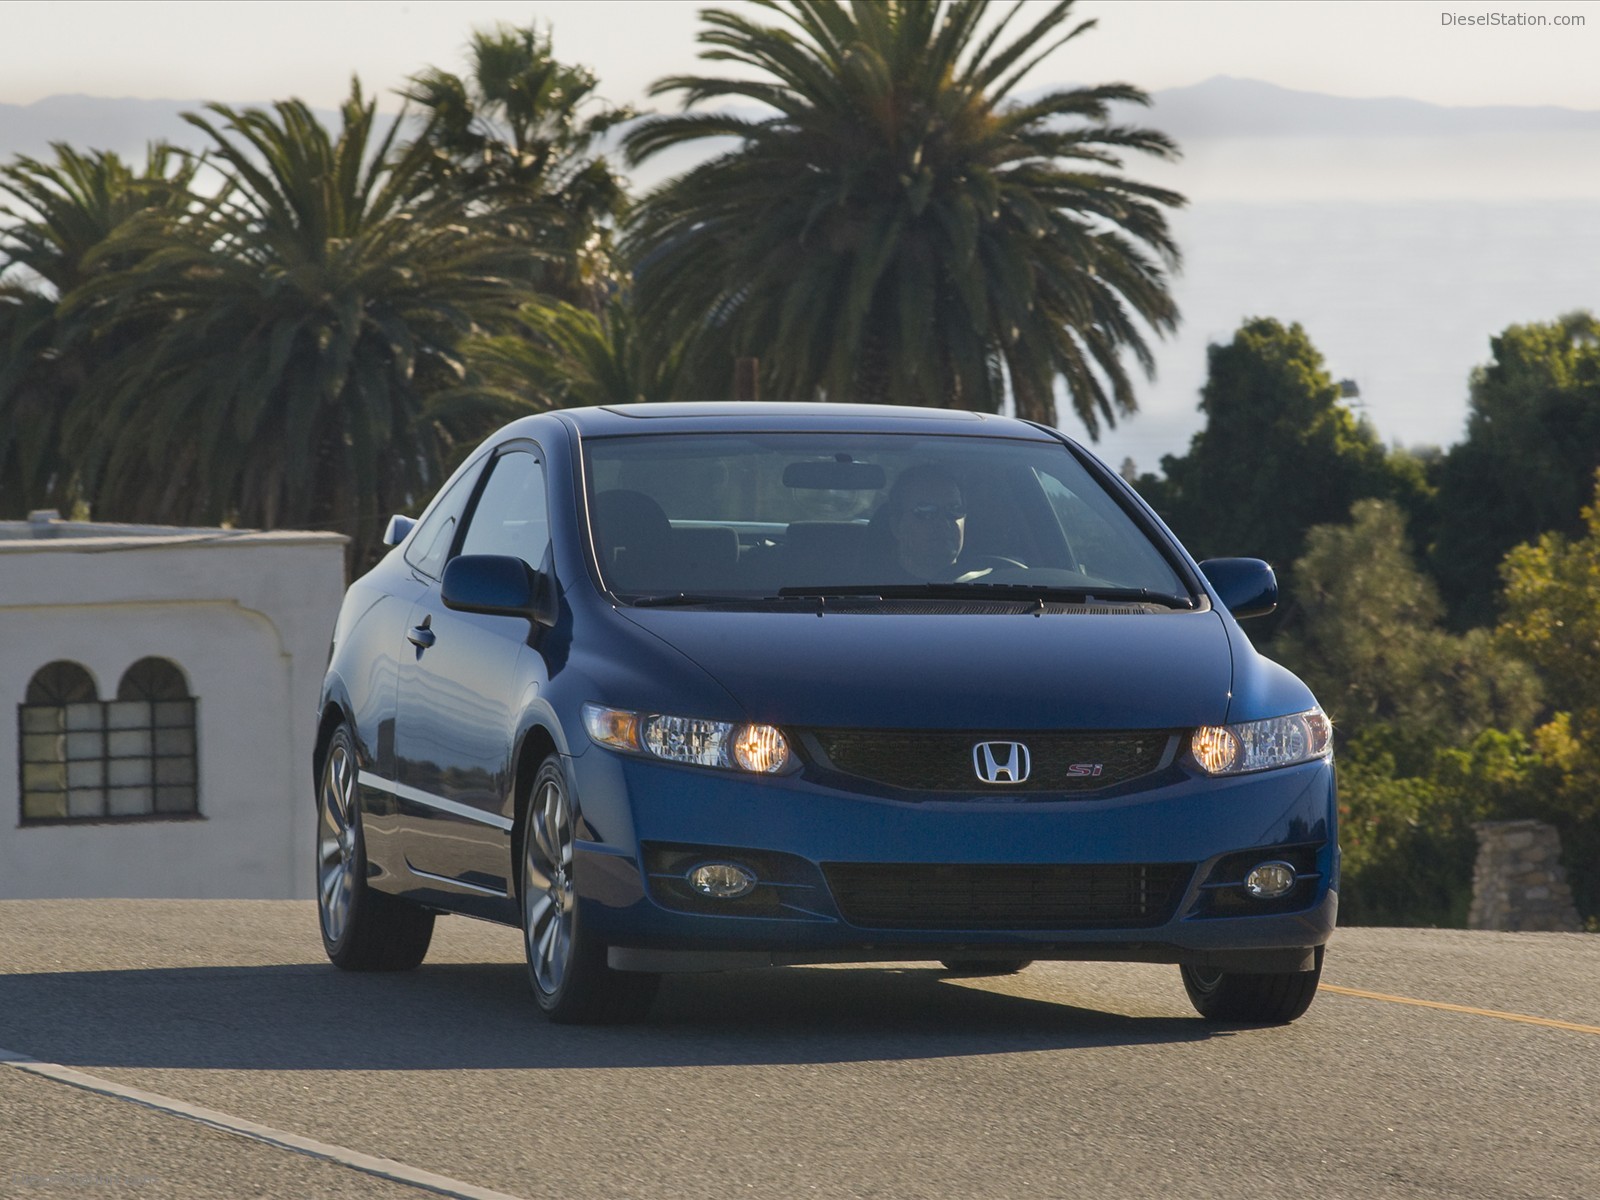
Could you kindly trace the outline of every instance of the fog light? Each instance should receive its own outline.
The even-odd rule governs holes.
[[[759,773],[779,773],[789,764],[789,752],[786,741],[780,731],[770,725],[756,724],[739,727],[732,748],[733,759],[743,770]]]
[[[1281,897],[1291,890],[1296,880],[1296,872],[1292,865],[1278,860],[1259,864],[1249,872],[1244,881],[1246,889],[1253,898],[1266,900]]]
[[[1225,773],[1231,769],[1238,759],[1240,751],[1239,739],[1232,731],[1224,727],[1207,726],[1196,729],[1191,739],[1191,751],[1197,762],[1206,773],[1216,775]]]
[[[749,870],[732,863],[707,863],[695,867],[688,875],[690,885],[699,893],[705,896],[718,899],[732,899],[744,896],[755,888],[758,880]]]

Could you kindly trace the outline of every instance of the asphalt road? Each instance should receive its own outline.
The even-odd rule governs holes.
[[[669,979],[646,1025],[613,1030],[548,1027],[528,1000],[517,933],[457,918],[440,921],[427,965],[408,976],[347,976],[325,964],[310,902],[17,901],[0,903],[0,1048],[47,1064],[0,1064],[0,1197],[419,1197],[436,1194],[585,1198],[726,1197],[1475,1197],[1600,1197],[1600,936],[1342,929],[1329,952],[1322,994],[1300,1022],[1278,1029],[1210,1028],[1193,1016],[1174,967],[1042,963],[1006,980],[954,980],[929,967],[788,969]],[[253,1139],[173,1114],[191,1105],[256,1131]],[[105,1093],[135,1089],[146,1103]]]

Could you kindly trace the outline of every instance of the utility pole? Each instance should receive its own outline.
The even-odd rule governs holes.
[[[735,360],[733,387],[733,400],[743,402],[755,401],[759,399],[759,359],[755,357],[740,357]]]

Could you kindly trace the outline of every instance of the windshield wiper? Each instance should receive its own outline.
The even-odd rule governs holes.
[[[1151,603],[1174,609],[1192,609],[1196,606],[1190,597],[1143,588],[1109,587],[1068,587],[1011,583],[995,584],[974,581],[837,587],[784,587],[777,594],[783,597],[856,597],[890,599],[934,599],[967,600],[978,598],[1021,601],[1089,603],[1098,602]]]
[[[1169,608],[1189,610],[1195,608],[1195,601],[1189,596],[1152,590],[1147,588],[1030,586],[1025,584],[988,584],[977,583],[964,586],[983,588],[995,593],[1004,593],[1024,598],[1041,600],[1091,603],[1100,602],[1126,602],[1154,604]]]
[[[786,607],[795,607],[787,596],[760,595],[712,594],[678,592],[648,595],[626,599],[626,603],[634,607],[660,607],[714,605],[730,605],[750,607],[771,607],[775,605]]]
[[[648,595],[634,598],[626,602],[635,607],[659,607],[758,602],[760,598],[755,597],[717,594],[705,594],[678,592],[672,593]]]

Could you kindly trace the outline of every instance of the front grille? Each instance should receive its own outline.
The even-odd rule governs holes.
[[[841,772],[892,787],[932,791],[1054,792],[1071,793],[1092,791],[1128,781],[1159,769],[1175,736],[1166,730],[1053,732],[1017,732],[823,729],[811,731],[812,742],[830,766]],[[988,784],[978,779],[973,758],[975,746],[985,741],[1015,741],[1026,745],[1032,760],[1031,776],[1021,784]]]
[[[852,924],[868,928],[946,930],[1006,929],[1025,930],[1156,926],[1169,921],[1194,871],[1193,864],[1004,865],[824,864],[824,873],[843,917]]]

